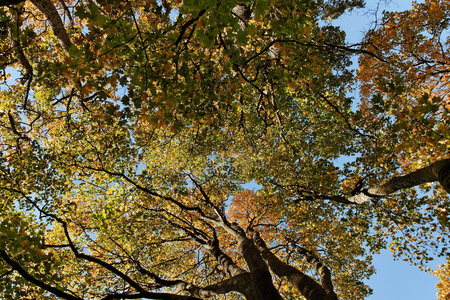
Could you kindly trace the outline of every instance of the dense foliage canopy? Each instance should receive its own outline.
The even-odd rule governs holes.
[[[449,0],[429,0],[401,13],[386,13],[359,45],[346,45],[344,32],[326,22],[364,4],[359,0],[206,0],[125,0],[1,0],[0,5],[0,152],[0,298],[5,299],[194,299],[210,297],[233,299],[362,299],[372,291],[364,282],[373,272],[372,254],[388,247],[398,256],[422,267],[435,255],[448,256],[450,193],[450,102],[448,94],[449,38]],[[351,56],[357,54],[361,58],[358,74],[351,73]],[[362,99],[353,99],[348,95],[358,81]]]

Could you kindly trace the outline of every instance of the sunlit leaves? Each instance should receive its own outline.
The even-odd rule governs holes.
[[[333,270],[336,289],[343,299],[360,299],[371,292],[361,281],[372,274],[370,253],[380,251],[393,236],[391,247],[396,254],[424,261],[431,255],[422,248],[429,245],[437,252],[445,253],[448,203],[439,189],[425,198],[412,191],[376,203],[355,207],[332,201],[353,193],[362,178],[369,185],[376,184],[388,176],[398,175],[400,165],[406,172],[443,156],[448,134],[445,69],[429,47],[436,41],[419,34],[429,27],[432,36],[446,28],[445,17],[429,2],[425,7],[443,22],[435,23],[418,12],[412,14],[419,25],[411,31],[398,20],[406,20],[412,12],[386,16],[383,26],[366,37],[381,45],[375,50],[395,61],[383,65],[375,56],[362,58],[359,76],[364,96],[357,112],[347,94],[351,83],[350,54],[344,51],[344,34],[332,25],[321,26],[321,18],[331,18],[360,5],[360,1],[244,1],[63,1],[54,2],[72,46],[64,48],[54,26],[32,2],[0,11],[1,27],[15,33],[1,38],[1,67],[22,79],[10,81],[0,92],[1,157],[0,182],[2,213],[2,247],[25,267],[37,267],[32,275],[82,298],[102,297],[116,293],[134,293],[142,287],[149,290],[172,290],[161,285],[161,278],[206,286],[227,278],[224,268],[207,249],[214,241],[242,269],[248,270],[230,226],[239,225],[245,230],[257,230],[277,255],[284,261],[315,277],[319,275],[312,265],[292,251],[289,240],[304,246]],[[8,291],[25,292],[25,281],[2,262],[0,266]],[[436,61],[431,67],[411,65],[411,61],[420,57]],[[298,298],[282,279],[279,287],[285,297]],[[338,160],[344,157],[355,158],[342,167]],[[402,45],[390,48],[401,37],[409,38]],[[252,191],[242,188],[249,182],[258,187]],[[419,37],[419,45],[411,45],[412,38]],[[26,78],[29,61],[33,75]],[[407,238],[397,239],[399,231]],[[439,72],[443,83],[437,82]]]
[[[445,300],[449,298],[450,294],[449,295],[450,285],[450,276],[449,263],[447,260],[446,264],[440,266],[434,273],[439,279],[439,283],[435,286],[438,288],[439,294],[438,292],[438,297],[437,299],[441,300]]]

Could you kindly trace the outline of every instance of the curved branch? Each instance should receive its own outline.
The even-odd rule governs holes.
[[[236,224],[229,223],[225,218],[219,221],[208,218],[208,221],[213,222],[215,225],[220,226],[224,229],[236,239],[238,243],[238,251],[243,257],[249,269],[248,273],[250,277],[248,283],[242,292],[246,297],[248,299],[267,299],[280,300],[282,299],[278,291],[275,287],[268,267],[253,241],[249,239],[243,230]],[[232,262],[230,258],[220,251],[221,256],[217,257],[224,262]],[[237,275],[244,275],[246,273]],[[213,244],[210,246],[214,246],[214,242]],[[237,271],[241,272],[239,269]]]
[[[188,211],[194,211],[198,212],[202,216],[206,216],[203,212],[200,207],[196,206],[191,207],[184,204],[169,196],[165,196],[154,191],[139,184],[122,172],[115,172],[107,170],[103,168],[96,168],[88,166],[81,166],[74,164],[75,166],[98,172],[103,172],[110,175],[120,177],[141,191],[152,196],[171,202],[179,207],[180,209]]]
[[[185,282],[181,281],[176,285],[174,287],[179,291],[186,291],[190,293],[194,297],[205,298],[219,295],[220,294],[226,294],[233,291],[244,293],[245,288],[249,285],[250,277],[250,273],[243,273],[236,276],[202,288]]]
[[[205,248],[211,252],[211,253],[216,259],[222,267],[227,275],[232,276],[236,276],[247,272],[242,269],[236,265],[232,259],[220,249],[219,242],[215,233],[214,234],[214,240],[209,243],[208,245],[204,245],[204,249]]]
[[[12,33],[12,28],[9,29],[9,34],[11,41],[13,47],[15,51],[19,61],[25,71],[25,73],[21,80],[21,83],[23,84],[28,80],[32,81],[31,80],[33,72],[33,68],[24,53],[20,41],[19,36],[19,32],[14,33],[13,31]],[[19,31],[19,26],[17,26],[17,31]]]
[[[198,290],[191,289],[190,291],[193,296],[201,297],[201,298],[214,296],[215,295],[228,293],[232,291],[236,291],[241,293],[245,293],[243,290],[248,287],[250,279],[250,274],[246,272],[237,275],[231,278],[224,280],[212,285],[207,286],[203,288],[199,288]]]
[[[15,261],[8,256],[5,250],[0,250],[0,255],[6,263],[19,273],[24,279],[33,284],[55,295],[64,299],[73,300],[81,300],[82,298],[77,297],[51,286],[36,278],[29,273],[23,268]]]
[[[193,18],[189,20],[182,26],[178,37],[174,44],[176,46],[180,43],[187,29],[194,23],[204,14],[206,13],[206,9],[202,9],[204,10],[201,10],[197,16],[198,17]]]
[[[394,177],[383,184],[382,185],[366,189],[360,193],[347,198],[351,203],[361,204],[370,201],[378,197],[386,196],[395,192],[401,189],[413,187],[425,183],[438,181],[445,190],[450,194],[450,159],[443,159],[435,162],[426,167],[417,170],[411,173],[401,176]]]

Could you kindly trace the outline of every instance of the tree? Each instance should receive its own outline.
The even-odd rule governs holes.
[[[437,177],[442,187],[448,192],[448,161],[449,125],[448,120],[449,104],[447,91],[448,81],[448,64],[446,60],[449,51],[448,28],[448,18],[445,13],[449,10],[449,1],[426,1],[422,3],[414,3],[411,10],[401,12],[385,13],[380,23],[367,33],[360,49],[364,53],[360,58],[360,66],[357,77],[361,85],[361,104],[357,122],[364,122],[366,131],[378,137],[378,141],[362,160],[371,160],[378,172],[400,169],[402,173],[410,175],[387,182],[386,191],[372,190],[373,194],[388,194],[392,191],[421,184],[425,192],[430,192],[430,186],[423,183],[435,182]],[[421,206],[432,213],[423,215],[422,223],[441,224],[448,235],[448,194],[439,189],[433,191],[433,196],[423,199],[402,195],[410,208],[414,207],[416,212]],[[424,228],[414,234],[433,235],[428,229]],[[368,118],[372,122],[365,122]]]
[[[393,64],[384,52],[346,46],[343,31],[320,22],[362,5],[361,1],[75,1],[0,1],[2,77],[6,87],[0,91],[2,157],[0,171],[1,206],[0,215],[0,294],[3,298],[78,299],[196,299],[223,295],[235,299],[289,299],[301,296],[307,299],[361,299],[371,291],[362,281],[373,273],[370,254],[386,247],[393,233],[400,252],[409,250],[424,262],[433,254],[423,249],[426,242],[443,255],[448,236],[445,210],[448,205],[440,186],[448,191],[448,158],[440,146],[433,149],[441,153],[425,158],[422,165],[405,168],[403,178],[396,173],[404,155],[399,145],[407,135],[382,132],[390,109],[380,109],[375,117],[366,110],[391,94],[364,98],[358,111],[352,111],[352,100],[346,94],[354,79],[349,69],[351,53],[362,53],[379,63]],[[435,197],[419,197],[413,190],[379,200],[399,189],[439,180]],[[359,158],[340,168],[336,162],[338,158],[359,154]],[[402,246],[394,233],[403,230],[408,237]],[[252,181],[260,186],[257,191],[248,191],[242,186]],[[7,78],[14,68],[21,78],[11,83]],[[418,91],[398,103],[403,107]],[[423,213],[419,208],[428,204],[431,213]],[[417,113],[428,118],[426,109]]]

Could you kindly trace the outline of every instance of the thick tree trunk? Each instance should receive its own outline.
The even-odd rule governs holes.
[[[247,300],[264,300],[268,299],[279,300],[283,300],[280,294],[274,286],[272,276],[269,269],[253,241],[247,237],[243,229],[236,224],[231,224],[226,220],[226,216],[222,214],[219,210],[215,209],[220,220],[216,220],[208,217],[203,217],[203,219],[213,223],[221,227],[234,237],[238,243],[238,252],[244,259],[250,271],[247,272],[234,265],[234,262],[224,253],[220,250],[218,242],[216,238],[208,246],[203,246],[211,252],[226,270],[230,274],[239,274],[234,277],[241,276],[240,286],[237,286],[239,292],[243,294]]]
[[[337,300],[337,297],[330,296],[320,284],[307,275],[295,268],[283,262],[271,252],[257,232],[253,231],[250,233],[259,251],[260,252],[272,271],[279,277],[285,277],[291,284],[297,290],[308,300]]]
[[[249,268],[250,274],[251,284],[248,289],[244,294],[247,300],[266,300],[264,299],[282,300],[282,298],[278,291],[273,284],[272,275],[271,275],[268,267],[262,258],[260,253],[252,240],[246,238],[244,242],[239,243],[238,248],[245,260]]]
[[[435,162],[426,167],[422,168],[403,176],[394,177],[381,185],[364,190],[360,193],[350,197],[348,197],[348,200],[353,203],[361,204],[371,200],[377,197],[386,196],[395,192],[401,189],[413,187],[425,183],[438,181],[445,190],[450,194],[450,159],[443,159]]]

